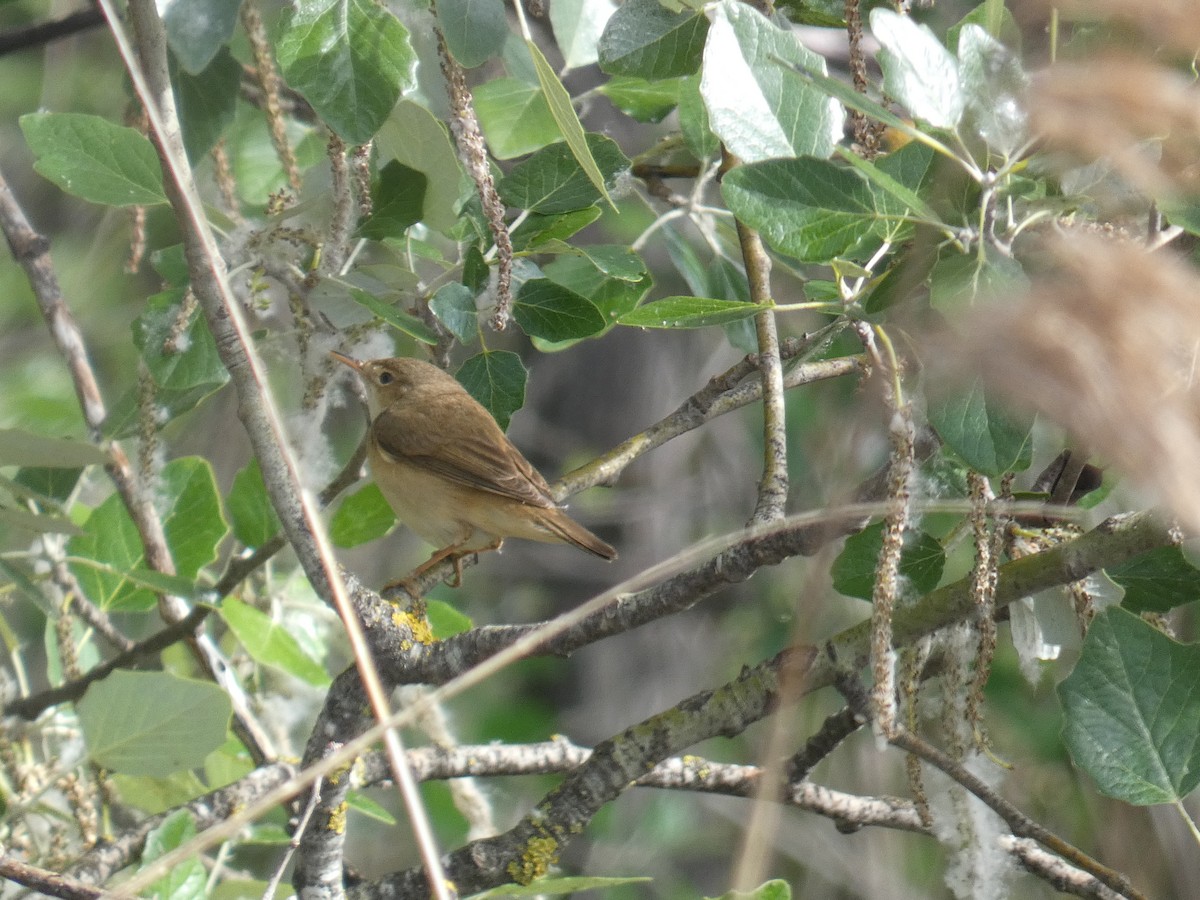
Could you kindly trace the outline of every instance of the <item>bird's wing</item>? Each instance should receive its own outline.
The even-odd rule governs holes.
[[[547,483],[504,434],[488,413],[481,407],[480,416],[434,417],[428,408],[420,409],[408,404],[402,413],[388,407],[378,415],[372,425],[374,440],[384,453],[458,483],[541,508],[551,508],[556,506]]]

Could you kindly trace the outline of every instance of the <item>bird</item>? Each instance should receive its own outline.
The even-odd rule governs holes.
[[[400,521],[437,550],[407,578],[388,585],[410,587],[436,564],[448,559],[455,565],[454,587],[461,583],[463,557],[500,547],[506,537],[569,544],[609,561],[616,559],[617,550],[571,518],[555,500],[545,479],[513,444],[489,412],[454,377],[429,362],[403,357],[357,360],[334,351],[330,355],[356,372],[366,389],[368,411],[367,460],[375,482]]]

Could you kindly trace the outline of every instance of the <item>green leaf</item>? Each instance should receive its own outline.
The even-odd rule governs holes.
[[[222,49],[201,72],[193,74],[178,66],[172,65],[171,77],[186,151],[189,159],[195,164],[211,149],[234,121],[241,83],[242,67],[226,49]],[[175,3],[171,8],[190,5]]]
[[[113,493],[93,511],[84,525],[84,534],[72,537],[68,544],[69,555],[95,561],[110,567],[118,573],[123,573],[141,565],[143,561],[142,547],[138,533],[119,496]],[[102,609],[146,611],[154,607],[155,599],[148,591],[140,591],[125,575],[109,573],[77,562],[70,564],[70,568],[87,597]]]
[[[868,183],[857,172],[820,159],[804,157],[760,162],[737,167],[723,178],[722,192],[731,211],[745,224],[758,231],[775,248],[804,262],[827,263],[836,257],[853,257],[855,250],[874,234],[878,218],[873,194]]]
[[[576,253],[585,258],[600,272],[615,279],[630,282],[640,282],[647,271],[645,262],[639,254],[627,245],[590,244],[590,245],[570,248],[570,252]]]
[[[1160,210],[1168,223],[1178,226],[1190,234],[1200,235],[1200,198],[1193,196],[1177,196],[1155,198]]]
[[[234,121],[225,138],[225,147],[232,169],[238,197],[243,203],[257,208],[268,205],[271,194],[289,188],[288,177],[274,144],[265,117],[247,104],[239,104]],[[327,166],[327,133],[315,125],[308,125],[290,117],[284,117],[285,132],[295,154],[298,168],[302,173],[319,162]]]
[[[1032,423],[1018,421],[988,398],[980,382],[976,381],[967,392],[931,405],[928,419],[943,440],[969,467],[989,477],[998,477],[1006,472],[1024,470],[1030,465],[1032,457]]]
[[[379,241],[389,237],[401,238],[407,228],[421,220],[428,180],[424,174],[392,159],[380,170],[379,177],[372,190],[372,214],[359,228],[360,236]]]
[[[53,533],[74,535],[83,533],[81,529],[70,520],[59,516],[33,513],[27,510],[18,508],[9,508],[0,506],[0,524],[8,527],[22,530],[37,534],[49,534]]]
[[[220,609],[221,616],[253,659],[259,663],[289,674],[316,687],[326,687],[332,680],[320,663],[309,656],[281,622],[276,622],[259,610],[232,597],[226,597],[222,602]]]
[[[947,29],[945,45],[949,47],[959,47],[959,37],[963,28],[970,23],[984,28],[987,33],[1009,46],[1019,50],[1022,38],[1021,29],[1012,13],[1002,2],[998,3],[993,0],[985,0],[968,12],[958,22]]]
[[[100,448],[88,443],[62,438],[54,438],[18,429],[0,429],[0,465],[36,466],[58,468],[73,468],[96,464],[104,465],[109,458]]]
[[[509,159],[531,153],[561,138],[559,131],[544,94],[539,86],[513,78],[499,78],[484,83],[474,90],[476,111],[490,150],[497,159]]]
[[[464,68],[474,68],[501,52],[509,32],[503,0],[436,0],[435,4],[439,23],[451,54]]]
[[[519,252],[539,248],[549,242],[563,240],[572,236],[600,217],[601,211],[597,206],[593,205],[559,215],[545,215],[530,213],[511,233],[514,249]]]
[[[176,2],[164,4],[160,7],[163,24],[169,46],[185,70],[193,75],[202,72],[233,35],[242,0],[204,0],[204,2]]]
[[[1016,56],[978,25],[968,24],[962,27],[958,37],[958,52],[962,86],[966,105],[966,118],[977,134],[992,148],[1005,155],[1012,154],[1027,138],[1026,92],[1029,86],[1029,80]]]
[[[463,257],[461,282],[473,295],[478,293],[488,284],[490,277],[490,267],[479,247],[475,245],[469,245],[466,250]]]
[[[1065,717],[1063,736],[1074,762],[1094,779],[1101,793],[1137,805],[1179,802],[1200,784],[1200,679],[1200,646],[1178,644],[1130,612],[1112,606],[1093,618],[1075,671],[1057,688]]]
[[[33,579],[33,573],[25,566],[0,558],[0,573],[49,619],[60,614],[60,608],[52,604]],[[0,618],[0,630],[3,634],[3,642],[10,652],[20,643],[20,639],[8,631],[7,623]]]
[[[223,516],[220,500],[211,464],[201,457],[181,457],[165,465],[160,477],[160,492],[164,497],[159,510],[178,576],[193,580],[203,567],[216,560],[218,546],[230,529]]]
[[[479,325],[474,291],[462,284],[452,283],[442,286],[429,301],[430,309],[442,324],[462,343],[468,343],[478,337]]]
[[[605,250],[602,244],[585,248],[569,248],[589,251],[586,255],[565,254],[542,268],[547,278],[589,300],[600,312],[610,328],[623,315],[633,310],[653,286],[653,278],[646,272],[644,261],[625,248],[617,247],[611,249],[630,254],[622,260],[619,268],[610,267],[606,272],[602,251],[591,256],[591,251]],[[614,257],[607,262],[613,262],[621,257]]]
[[[792,894],[790,886],[785,880],[771,880],[750,891],[730,891],[717,898],[709,898],[709,900],[791,900]]]
[[[381,319],[406,334],[421,342],[432,345],[437,343],[437,335],[431,328],[418,318],[378,299],[365,291],[351,288],[350,295],[354,301],[365,307]]]
[[[397,820],[384,806],[378,803],[368,796],[358,791],[350,791],[347,795],[346,803],[349,808],[367,817],[388,825],[395,825]]]
[[[527,43],[534,64],[539,83],[545,96],[551,113],[567,145],[583,173],[600,196],[615,208],[605,183],[612,173],[601,169],[600,164],[593,155],[592,142],[585,132],[575,111],[572,99],[537,45],[531,39]]]
[[[402,93],[415,87],[416,55],[410,44],[408,31],[386,7],[369,0],[302,0],[287,10],[276,53],[286,82],[307,99],[322,120],[349,144],[360,145],[370,140],[385,122]]]
[[[863,94],[858,92],[849,84],[823,74],[810,66],[803,66],[804,71],[796,73],[801,77],[844,105],[896,130],[900,133],[930,146],[947,157],[957,158],[955,154],[944,145],[915,127],[905,119]]]
[[[618,8],[612,0],[554,0],[550,5],[549,16],[556,42],[563,56],[565,70],[595,64],[598,58],[597,45],[608,21]]]
[[[56,501],[66,500],[74,489],[83,471],[81,468],[56,468],[42,465],[22,467],[12,480],[17,484],[45,498]]]
[[[149,206],[166,202],[158,157],[149,140],[134,129],[116,125],[98,116],[73,113],[32,113],[20,117],[19,123],[35,159],[34,170],[68,193],[94,203],[116,206],[143,205]]]
[[[783,0],[776,7],[787,11],[789,19],[797,24],[831,28],[845,28],[844,12],[845,8],[844,0]]]
[[[883,522],[877,522],[847,539],[842,551],[833,563],[831,574],[834,588],[843,595],[869,600],[872,596],[879,556],[882,548]],[[921,531],[908,531],[905,535],[900,564],[900,575],[910,583],[914,595],[920,596],[936,588],[941,578],[945,563],[945,553],[940,543],[930,535]]]
[[[932,151],[925,145],[911,143],[894,153],[881,159],[878,165],[843,147],[837,147],[837,155],[863,174],[878,191],[874,192],[876,209],[881,213],[899,216],[916,216],[931,224],[940,224],[940,219],[918,194],[915,190],[889,172],[888,162],[898,163],[903,158],[918,158],[924,164],[915,180],[918,185],[932,162]]]
[[[382,537],[396,524],[396,516],[376,484],[370,484],[344,498],[330,523],[330,538],[336,546],[348,548]]]
[[[162,672],[140,672],[117,670],[106,678],[92,685],[76,706],[90,760],[108,769],[125,774],[161,777],[203,765],[205,756],[224,743],[231,715],[230,701],[222,689],[210,683],[184,679]]]
[[[495,897],[534,897],[540,895],[564,895],[582,891],[611,889],[625,885],[652,882],[650,877],[597,877],[581,876],[561,877],[553,876],[538,879],[526,885],[507,884],[470,896],[469,900],[483,900]]]
[[[539,151],[515,167],[497,186],[498,193],[506,204],[546,215],[569,212],[594,205],[602,196],[584,172],[573,153],[564,143],[556,143]],[[607,138],[595,134],[587,136],[587,141],[606,181],[612,183],[617,174],[628,169],[630,163],[614,142]]]
[[[84,524],[84,533],[72,538],[68,544],[68,554],[100,563],[114,571],[106,571],[78,562],[71,564],[71,568],[89,598],[103,609],[119,611],[146,611],[155,607],[154,588],[145,588],[145,578],[136,578],[132,573],[146,570],[141,540],[118,494],[112,494],[95,510]],[[200,457],[184,457],[167,464],[162,471],[157,496],[161,498],[159,511],[178,577],[193,583],[200,569],[216,559],[218,545],[229,529],[222,514],[211,465]]]
[[[429,599],[427,603],[426,613],[431,627],[437,639],[443,640],[456,634],[464,633],[474,627],[472,619],[458,609],[443,601]]]
[[[596,334],[605,328],[607,322],[595,305],[580,295],[546,278],[536,278],[525,281],[519,289],[513,307],[513,316],[526,334],[550,341],[560,341],[582,338]]]
[[[177,287],[148,298],[146,310],[132,323],[133,341],[157,386],[171,390],[186,390],[201,387],[216,388],[229,381],[229,375],[222,362],[204,316],[197,305],[183,314],[184,290]]]
[[[1200,571],[1189,562],[1178,546],[1167,546],[1142,554],[1115,567],[1106,567],[1105,571],[1111,579],[1124,589],[1125,593],[1121,606],[1135,613],[1148,612],[1164,613],[1200,599]]]
[[[1020,296],[1027,292],[1030,283],[1020,263],[1015,259],[985,246],[983,257],[976,253],[965,255],[947,245],[930,272],[930,305],[945,313],[956,311],[979,300]]]
[[[126,576],[131,583],[135,585],[157,593],[170,594],[186,599],[190,599],[197,593],[197,586],[194,580],[186,577],[175,575],[169,575],[146,568],[135,568],[127,571]]]
[[[688,149],[700,160],[709,160],[719,147],[719,139],[713,134],[707,109],[700,91],[701,77],[699,73],[686,77],[680,84],[678,114],[681,131]]]
[[[159,388],[154,395],[155,418],[153,425],[158,430],[194,408],[218,391],[224,385],[216,383],[204,383],[194,387],[181,389]],[[103,425],[105,436],[116,439],[128,438],[139,432],[139,389],[135,384],[122,395],[110,409],[109,414]]]
[[[712,131],[744,162],[804,155],[824,158],[830,155],[842,136],[844,115],[840,105],[791,69],[781,66],[780,62],[825,73],[824,59],[803,46],[794,32],[782,30],[750,6],[731,0],[724,0],[712,9],[712,25],[706,42],[700,89],[707,109]]]
[[[193,856],[167,869],[166,874],[154,881],[145,895],[160,900],[199,900],[206,897],[207,874],[200,858]],[[189,809],[179,809],[168,815],[157,827],[147,833],[139,872],[148,869],[158,858],[179,847],[194,837],[196,833],[195,822]]]
[[[649,303],[621,316],[618,322],[623,325],[645,328],[698,328],[726,324],[751,317],[767,307],[735,301],[686,296],[675,296]]]
[[[423,221],[431,228],[444,233],[453,228],[457,221],[457,208],[463,176],[456,151],[444,124],[423,107],[413,102],[405,100],[398,103],[378,134],[375,143],[382,161],[392,159],[426,176],[427,180],[423,209]]]
[[[207,788],[194,771],[186,770],[163,778],[115,773],[112,777],[123,803],[151,815],[157,815],[175,808],[206,793]]]
[[[598,92],[609,98],[615,107],[637,121],[655,123],[660,121],[678,105],[683,80],[678,78],[655,81],[617,75],[597,88]]]
[[[526,383],[528,374],[519,356],[509,351],[484,351],[466,360],[457,372],[456,377],[466,390],[492,414],[502,429],[507,429],[512,414],[524,404]]]
[[[226,503],[226,509],[231,520],[234,535],[245,547],[260,548],[278,533],[280,523],[267,494],[258,460],[253,459],[235,475]]]
[[[629,0],[620,6],[608,21],[598,45],[599,68],[610,75],[626,75],[653,80],[693,74],[699,67],[710,23],[705,17],[690,10],[673,13],[655,0]]]
[[[886,92],[909,110],[912,115],[927,122],[936,128],[953,129],[961,119],[965,108],[965,97],[960,82],[958,63],[939,41],[929,28],[889,9],[877,8],[870,13],[870,28],[883,47],[880,58]]]
[[[708,267],[701,259],[694,245],[682,236],[678,230],[668,224],[663,227],[662,231],[665,238],[668,255],[675,268],[695,296],[703,297],[709,295],[710,279]],[[738,299],[740,298],[718,297],[718,299]]]

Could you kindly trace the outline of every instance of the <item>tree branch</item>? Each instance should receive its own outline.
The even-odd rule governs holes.
[[[478,890],[511,880],[524,881],[536,877],[589,822],[596,812],[665,759],[708,737],[736,735],[782,703],[794,703],[816,690],[835,684],[845,671],[858,671],[868,660],[870,619],[831,638],[823,647],[793,647],[744,672],[735,680],[715,690],[699,693],[599,744],[587,763],[544,798],[529,816],[504,835],[472,843],[444,857],[445,872],[464,890]],[[1112,565],[1171,542],[1170,533],[1146,513],[1114,517],[1078,539],[1004,565],[1000,570],[996,601],[997,608],[1044,589],[1080,579],[1106,565]],[[895,615],[893,633],[899,647],[974,613],[969,576],[930,593]],[[350,893],[354,897],[376,896],[376,890],[395,897],[420,896],[426,882],[420,869],[394,874]],[[779,691],[782,683],[790,685],[786,692]]]

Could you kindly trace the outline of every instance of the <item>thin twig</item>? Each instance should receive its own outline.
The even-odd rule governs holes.
[[[689,398],[670,415],[587,464],[565,475],[553,486],[556,497],[560,498],[594,486],[612,484],[624,469],[643,454],[664,444],[674,438],[734,409],[756,402],[763,396],[762,380],[745,380],[756,368],[753,360],[748,358],[725,373],[712,379],[706,387]],[[864,363],[861,355],[804,363],[788,368],[782,377],[785,389],[826,379],[862,373]],[[781,349],[781,357],[786,360],[799,352],[798,345],[785,343]]]
[[[1015,836],[1034,840],[1096,878],[1112,890],[1132,900],[1147,900],[1144,894],[1132,887],[1127,876],[1108,868],[1079,849],[1068,843],[1023,813],[989,787],[981,778],[940,750],[907,730],[900,730],[889,739],[893,745],[917,756],[944,773],[982,801],[1005,821]]]
[[[52,41],[67,37],[104,24],[104,17],[98,9],[88,8],[51,21],[35,23],[24,27],[13,28],[0,33],[0,55],[40,46]]]
[[[324,779],[318,778],[312,783],[309,800],[305,807],[288,844],[288,848],[278,861],[274,872],[261,896],[261,900],[273,900],[275,894],[288,864],[300,845],[302,838],[306,831],[320,799]]]
[[[774,310],[764,309],[754,317],[758,346],[757,365],[762,377],[764,449],[763,472],[759,485],[756,505],[748,525],[758,525],[777,520],[783,516],[788,493],[787,438],[783,375],[779,341]],[[751,303],[768,306],[773,300],[770,282],[771,260],[758,233],[737,219],[736,229],[744,262]],[[722,175],[739,164],[739,160],[722,146]]]
[[[100,443],[107,411],[88,357],[82,333],[62,294],[49,252],[49,241],[33,229],[0,172],[0,223],[14,256],[23,267],[60,354],[68,366],[89,434],[93,442]],[[138,483],[129,460],[119,444],[113,441],[106,448],[109,460],[105,467],[138,531],[148,568],[165,574],[176,574],[161,519]],[[255,760],[260,762],[269,757],[269,743],[251,713],[243,691],[225,678],[235,709],[234,728]],[[191,651],[206,673],[215,680],[228,669],[216,648],[201,635],[186,635],[186,640]],[[190,610],[181,598],[159,594],[159,612],[168,624],[187,619]]]
[[[813,768],[847,738],[861,728],[863,723],[859,715],[848,707],[843,709],[827,718],[818,731],[809,738],[802,750],[794,755],[785,766],[784,771],[789,782],[799,782],[808,778]]]

